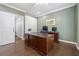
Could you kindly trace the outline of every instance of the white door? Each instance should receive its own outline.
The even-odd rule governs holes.
[[[0,45],[4,45],[10,43],[15,42],[15,34],[14,29],[15,31],[15,24],[14,26],[15,22],[15,16],[12,14],[0,11]]]
[[[16,26],[15,24],[16,28],[15,32],[16,30],[16,36],[22,38],[24,37],[24,17],[22,16],[16,16]]]
[[[28,31],[29,33],[28,29],[32,29],[30,32],[38,32],[37,31],[37,19],[30,16],[27,16],[26,14],[25,19],[25,33],[28,33]]]

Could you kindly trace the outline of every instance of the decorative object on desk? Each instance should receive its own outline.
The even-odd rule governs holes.
[[[50,19],[46,20],[46,26],[51,26],[55,25],[55,19]]]
[[[30,28],[29,29],[28,28],[29,34],[32,29]]]

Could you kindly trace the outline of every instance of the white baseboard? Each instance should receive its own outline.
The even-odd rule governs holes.
[[[24,40],[26,39],[22,37],[22,40]]]
[[[16,36],[22,39],[23,40],[25,40],[25,38],[23,37]]]
[[[75,44],[77,49],[79,50],[79,48],[76,42],[74,42],[63,40],[59,39],[59,41],[67,43]]]
[[[67,43],[76,44],[75,42],[68,41],[59,39],[59,41]]]
[[[79,48],[76,42],[76,46],[79,51]]]
[[[19,37],[23,40],[25,40],[25,38],[21,37]]]

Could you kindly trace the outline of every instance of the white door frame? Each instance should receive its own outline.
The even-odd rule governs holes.
[[[22,39],[24,39],[24,16],[18,15],[16,15],[15,17],[15,37],[16,36]],[[19,20],[22,20],[22,24],[20,24],[22,27],[22,29],[19,29],[23,32],[21,33],[18,32],[18,33],[16,31],[17,31],[16,27],[17,29],[16,25],[17,26],[16,22],[17,24],[16,20],[18,20],[18,18],[22,18]],[[19,35],[16,35],[16,32],[17,34]]]

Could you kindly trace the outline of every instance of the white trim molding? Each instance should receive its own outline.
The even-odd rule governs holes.
[[[24,40],[26,39],[22,37],[18,37],[21,38],[23,40]]]
[[[23,39],[21,40],[25,40],[25,38],[23,37],[18,36],[16,37]]]
[[[76,44],[75,42],[68,41],[59,39],[59,41],[67,43]]]
[[[50,11],[46,13],[35,16],[36,17],[44,16],[45,15],[56,12],[64,9],[72,7],[76,5],[76,3],[75,3],[68,5],[58,9]],[[26,10],[23,10],[14,6],[4,3],[1,4],[8,7],[9,7],[13,9],[15,9],[22,12],[26,13]]]
[[[2,3],[2,5],[9,7],[16,10],[20,11],[25,13],[26,11],[13,6],[5,3]]]
[[[68,43],[74,44],[79,51],[79,49],[78,44],[75,42],[68,41],[59,39],[59,41],[63,42]]]
[[[79,49],[78,44],[76,42],[76,46],[79,51]]]
[[[36,17],[44,16],[45,15],[56,12],[64,9],[72,7],[76,5],[76,3],[72,4],[71,4],[58,9],[45,13],[37,16]]]
[[[25,38],[22,38],[22,40],[25,40]]]

